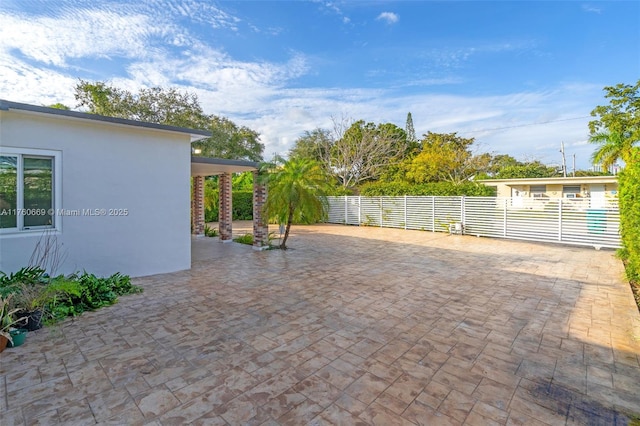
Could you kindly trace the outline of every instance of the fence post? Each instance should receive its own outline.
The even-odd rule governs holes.
[[[465,196],[461,196],[461,220],[462,230],[462,234],[464,234],[464,226],[466,222],[466,213],[465,204],[466,200]]]
[[[508,203],[510,200],[509,198],[505,198],[504,201],[504,205],[503,224],[503,237],[506,237],[507,235],[507,211]]]
[[[344,218],[343,223],[345,224],[349,224],[348,221],[348,197],[346,194],[344,197]]]
[[[361,218],[361,214],[362,206],[361,208],[362,202],[362,196],[358,196],[358,226],[360,226],[362,222]]]
[[[562,241],[562,215],[563,217],[562,207],[563,199],[561,198],[559,199],[558,216],[558,241]]]
[[[407,195],[404,195],[404,228],[405,230],[408,228],[407,225]]]
[[[435,196],[431,196],[432,202],[432,232],[435,232],[435,221],[436,223],[435,214]]]

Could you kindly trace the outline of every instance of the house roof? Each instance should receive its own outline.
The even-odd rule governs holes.
[[[38,114],[46,114],[77,119],[97,121],[114,124],[138,127],[164,131],[183,133],[189,134],[192,142],[211,136],[210,132],[202,130],[192,129],[175,126],[159,124],[106,116],[75,111],[65,110],[14,102],[0,99],[0,111],[18,110]]]
[[[488,185],[496,184],[514,185],[544,185],[542,184],[552,185],[556,184],[559,185],[598,184],[617,183],[617,176],[586,176],[584,177],[561,177],[541,178],[495,179],[486,179],[476,181]]]
[[[259,163],[250,161],[213,158],[205,157],[198,157],[192,156],[191,161],[191,176],[208,176],[219,175],[223,173],[233,173],[258,170]]]

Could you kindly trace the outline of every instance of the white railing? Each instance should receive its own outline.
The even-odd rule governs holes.
[[[328,223],[399,228],[437,232],[449,232],[459,223],[464,234],[479,236],[528,240],[613,248],[621,247],[619,231],[619,213],[617,200],[507,198],[485,197],[438,197],[426,196],[376,197],[345,196],[341,197],[329,197],[330,208]]]

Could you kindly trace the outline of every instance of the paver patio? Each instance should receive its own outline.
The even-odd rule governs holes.
[[[611,251],[389,229],[320,225],[294,228],[289,251],[254,251],[247,245],[219,243],[216,239],[198,239],[193,242],[193,269],[133,280],[146,289],[142,295],[122,297],[118,304],[31,334],[24,345],[0,354],[0,424],[291,424],[471,424],[626,424],[640,412],[640,318],[620,263]]]

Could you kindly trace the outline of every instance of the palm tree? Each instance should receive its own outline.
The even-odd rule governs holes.
[[[331,188],[330,179],[319,163],[311,159],[296,158],[285,161],[278,156],[273,163],[263,165],[261,169],[261,181],[266,184],[268,193],[264,208],[265,216],[282,224],[286,224],[284,236],[279,248],[286,250],[286,244],[292,223],[314,223],[325,218],[328,211],[328,202],[326,196],[327,191]]]
[[[636,141],[619,131],[605,131],[593,134],[590,138],[589,142],[600,145],[592,155],[592,160],[594,164],[601,164],[603,169],[606,170],[620,158],[626,162],[630,161],[630,153]]]

